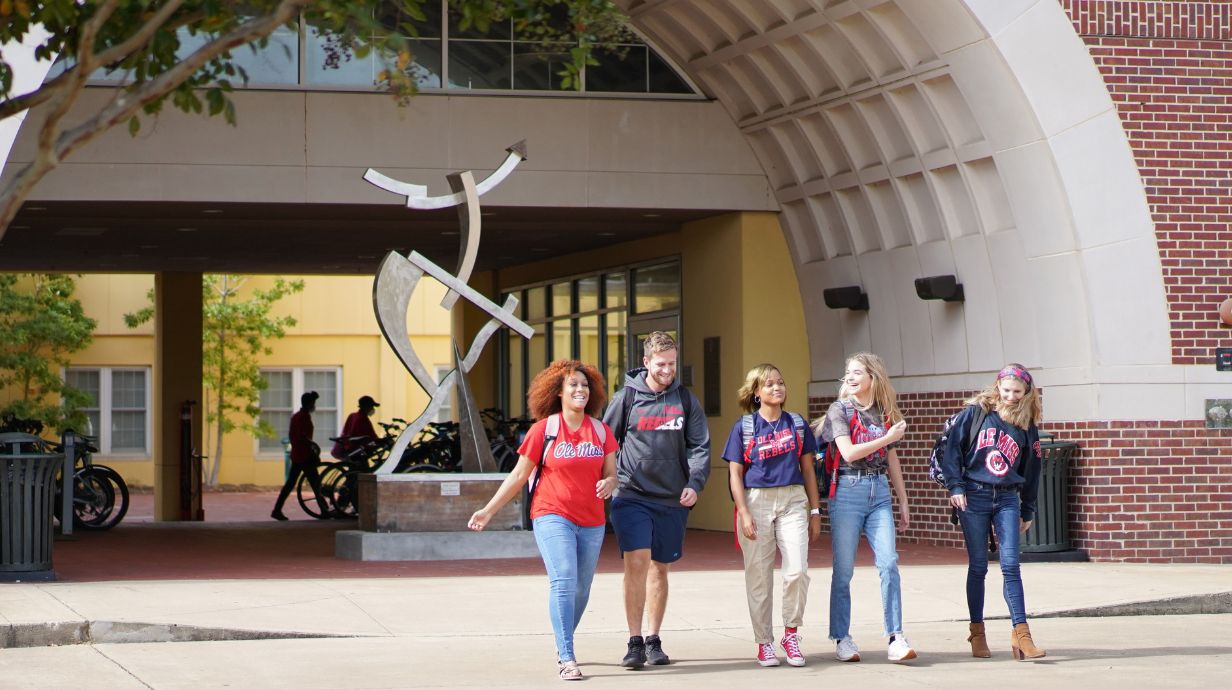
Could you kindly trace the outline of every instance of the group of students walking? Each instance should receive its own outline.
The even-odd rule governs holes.
[[[572,640],[586,606],[604,534],[604,501],[611,497],[610,520],[623,558],[625,611],[630,635],[622,666],[633,668],[671,663],[659,634],[666,609],[669,565],[681,557],[688,513],[710,476],[710,440],[705,416],[696,398],[676,379],[677,347],[671,335],[656,331],[645,340],[643,367],[631,371],[603,414],[606,384],[592,365],[570,360],[555,361],[533,379],[528,392],[529,413],[537,420],[519,449],[519,462],[488,503],[471,517],[468,527],[479,530],[529,483],[534,534],[549,577],[549,612],[555,636],[559,678],[582,679]],[[896,447],[907,429],[883,363],[876,355],[862,353],[849,357],[836,401],[814,422],[786,409],[787,391],[782,373],[771,363],[752,367],[737,395],[746,414],[734,423],[721,455],[728,465],[728,482],[735,507],[735,533],[744,557],[746,592],[759,665],[779,666],[779,647],[790,666],[806,665],[798,633],[807,603],[809,543],[821,536],[821,501],[828,504],[833,555],[829,631],[839,661],[860,661],[860,652],[850,635],[850,585],[860,534],[868,539],[880,577],[884,632],[889,660],[902,663],[918,656],[903,631],[893,495],[897,498],[899,528],[910,525],[910,510]],[[1037,427],[1043,405],[1027,369],[1015,364],[1000,370],[993,385],[969,401],[945,439],[940,470],[966,541],[969,563],[966,589],[973,657],[990,657],[982,622],[990,530],[996,534],[1005,595],[1014,627],[1011,648],[1017,659],[1039,658],[1046,653],[1034,646],[1027,623],[1018,558],[1019,537],[1033,521],[1041,460]],[[775,552],[781,556],[783,635],[776,648],[772,620]],[[825,470],[815,472],[815,460],[825,456]]]

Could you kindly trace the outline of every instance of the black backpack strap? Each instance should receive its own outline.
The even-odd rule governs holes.
[[[973,406],[977,409],[975,417],[969,429],[966,443],[963,448],[963,454],[964,456],[971,451],[974,447],[981,428],[984,421],[988,415],[988,411],[981,405],[977,403]]]
[[[636,391],[630,386],[626,385],[623,391],[622,401],[623,411],[622,432],[619,439],[620,444],[622,448],[629,428],[630,417],[634,402]]]

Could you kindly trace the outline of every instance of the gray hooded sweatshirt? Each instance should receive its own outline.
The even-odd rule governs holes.
[[[646,384],[647,368],[642,367],[627,372],[624,387],[614,395],[602,419],[612,430],[620,446],[617,469],[619,485],[613,496],[639,500],[671,507],[681,507],[679,500],[684,488],[691,488],[700,493],[706,484],[710,470],[710,443],[708,426],[699,401],[676,380],[663,392],[655,393]],[[625,396],[633,396],[631,409]],[[628,420],[624,415],[629,407]]]

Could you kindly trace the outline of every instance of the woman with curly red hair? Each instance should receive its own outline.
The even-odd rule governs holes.
[[[538,479],[532,486],[531,515],[535,537],[550,580],[549,609],[557,649],[559,677],[564,680],[582,680],[573,649],[573,636],[588,601],[590,589],[604,535],[604,502],[617,487],[615,454],[618,446],[611,429],[596,417],[605,403],[606,382],[594,367],[575,360],[557,360],[532,379],[527,398],[530,415],[536,419],[520,448],[518,463],[485,507],[473,513],[468,525],[471,530],[482,531],[497,512],[520,491],[536,470]]]

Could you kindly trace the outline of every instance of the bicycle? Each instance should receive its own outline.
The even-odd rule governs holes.
[[[121,475],[113,468],[93,462],[92,457],[98,450],[96,438],[69,430],[64,433],[66,437],[73,435],[74,468],[72,505],[74,526],[87,530],[108,531],[123,521],[129,507],[129,490]],[[48,446],[60,452],[65,452],[65,444],[48,442]],[[56,506],[61,505],[60,490],[63,482],[57,477],[57,491]]]
[[[517,450],[534,421],[524,416],[512,418],[506,417],[501,409],[495,408],[485,408],[479,412],[484,420],[490,443],[491,452],[500,472],[511,472],[518,461]]]
[[[330,514],[322,514],[312,492],[311,486],[306,477],[301,477],[297,485],[297,499],[305,512],[314,518],[325,519],[332,517],[355,517],[358,512],[358,475],[376,470],[386,461],[399,433],[407,422],[399,418],[392,418],[390,424],[378,422],[385,434],[375,439],[368,437],[330,437],[329,441],[343,441],[354,446],[341,460],[319,464],[319,473],[322,495],[332,508]]]
[[[417,440],[407,448],[394,471],[398,473],[446,472],[461,472],[461,441],[459,425],[455,422],[429,422]]]
[[[111,467],[93,463],[92,457],[98,450],[96,438],[69,430],[64,431],[63,439],[72,438],[74,458],[73,495],[73,526],[86,530],[108,530],[116,526],[125,516],[129,507],[129,490],[121,475]],[[17,418],[13,413],[6,413],[0,420],[0,432],[16,432],[39,437],[45,426],[38,420]],[[40,452],[67,452],[65,443],[39,438]],[[56,492],[53,506],[62,506],[62,472],[57,472],[55,480]],[[53,516],[60,518],[53,507]]]

